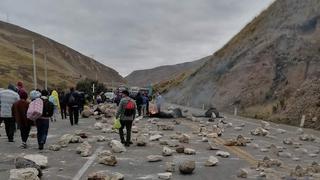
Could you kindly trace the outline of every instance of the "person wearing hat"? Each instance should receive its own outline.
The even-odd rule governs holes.
[[[11,84],[9,84],[8,89],[0,91],[0,104],[1,108],[0,113],[0,125],[3,120],[5,124],[5,129],[8,139],[9,142],[14,142],[14,134],[16,127],[15,121],[12,115],[12,105],[20,99],[19,95],[15,92],[15,87]]]
[[[27,142],[31,128],[32,124],[33,124],[31,120],[27,119],[27,111],[29,106],[29,102],[27,101],[28,95],[25,91],[20,91],[19,96],[20,96],[20,100],[13,104],[12,109],[12,113],[16,122],[19,126],[21,135],[22,143],[21,147],[23,148],[27,148]]]

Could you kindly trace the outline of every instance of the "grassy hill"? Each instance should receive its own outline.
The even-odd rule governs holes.
[[[18,81],[23,81],[26,85],[28,89],[32,88],[33,77],[32,54],[32,39],[35,41],[36,49],[37,79],[39,88],[44,88],[44,52],[47,51],[48,77],[48,87],[67,87],[76,84],[77,81],[83,78],[97,79],[102,82],[107,83],[115,82],[114,84],[126,82],[116,71],[68,47],[48,38],[25,29],[21,27],[0,21],[0,87],[7,87],[8,83],[15,83]]]

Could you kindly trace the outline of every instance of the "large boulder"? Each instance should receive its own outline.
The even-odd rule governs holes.
[[[163,156],[172,156],[172,155],[174,151],[169,148],[170,147],[165,146],[164,148],[163,146],[163,151],[162,152]]]
[[[42,168],[46,168],[48,164],[48,158],[45,156],[38,154],[30,154],[32,155],[27,155],[23,157],[26,159],[28,159],[34,162]]]
[[[149,155],[151,156],[147,156],[148,162],[157,162],[162,161],[163,157],[159,155]]]
[[[219,162],[219,160],[214,156],[210,156],[206,162],[205,161],[205,166],[216,166]]]
[[[38,176],[39,174],[37,173],[39,173],[37,169],[35,168],[25,168],[21,169],[11,169],[10,171],[10,175],[9,180],[40,180]]]
[[[136,144],[137,142],[137,146],[146,146],[148,142],[148,140],[146,136],[144,135],[140,135],[137,137]]]
[[[190,160],[186,160],[182,162],[181,162],[179,166],[179,170],[181,174],[192,174],[195,169],[196,166],[195,161]]]
[[[119,153],[126,152],[126,149],[121,142],[116,140],[112,140],[110,143],[111,148],[114,153]]]
[[[63,136],[59,138],[58,145],[60,145],[62,147],[67,147],[73,137],[74,136],[70,134],[67,134],[63,135]]]
[[[179,142],[182,143],[189,143],[190,139],[190,136],[186,134],[182,134],[179,138]]]
[[[82,143],[77,149],[77,153],[81,155],[83,157],[87,157],[91,155],[92,153],[92,146],[86,141]]]
[[[22,157],[17,157],[15,160],[15,165],[16,169],[34,168],[38,170],[38,176],[41,177],[42,175],[42,171],[40,166],[35,163],[35,162],[28,159],[26,159]]]
[[[81,114],[82,118],[89,118],[93,113],[88,109],[86,109],[82,111]]]

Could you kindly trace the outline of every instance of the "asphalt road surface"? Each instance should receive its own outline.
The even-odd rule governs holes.
[[[232,127],[225,127],[225,131],[221,137],[208,140],[215,142],[223,151],[227,151],[232,155],[228,158],[222,158],[218,157],[219,161],[218,165],[213,167],[205,167],[204,164],[209,156],[215,156],[216,151],[207,149],[208,143],[202,142],[202,138],[197,133],[193,133],[199,129],[199,122],[194,122],[187,119],[181,119],[181,125],[175,125],[175,131],[161,131],[164,135],[163,140],[178,143],[176,140],[171,140],[169,136],[178,132],[186,133],[191,136],[191,142],[183,145],[196,150],[196,155],[187,155],[175,153],[173,156],[165,157],[162,162],[148,163],[146,157],[149,155],[162,155],[162,147],[157,141],[148,143],[147,147],[140,147],[133,145],[126,149],[128,151],[120,154],[115,154],[118,161],[117,165],[113,167],[103,165],[98,163],[97,159],[93,156],[85,158],[76,153],[76,148],[81,144],[71,144],[67,147],[55,152],[48,150],[48,146],[57,142],[58,138],[65,134],[72,134],[79,130],[90,134],[88,141],[93,147],[94,156],[99,150],[111,150],[107,142],[95,142],[94,137],[100,135],[104,136],[109,139],[114,139],[119,140],[118,133],[104,133],[100,130],[95,130],[93,125],[97,122],[94,117],[84,119],[80,119],[79,126],[70,126],[69,120],[59,120],[50,124],[49,135],[45,150],[40,152],[37,148],[37,142],[35,138],[30,138],[28,142],[29,148],[24,150],[19,147],[21,143],[19,130],[15,135],[15,143],[8,143],[5,134],[4,127],[0,128],[0,179],[5,180],[9,179],[9,173],[10,169],[14,169],[14,158],[23,154],[41,154],[47,156],[49,162],[47,168],[43,170],[44,175],[42,180],[58,180],[87,179],[88,174],[99,171],[112,172],[118,172],[124,175],[126,179],[158,179],[157,174],[165,172],[165,162],[174,162],[178,164],[185,159],[196,160],[196,169],[192,175],[182,175],[177,171],[173,173],[172,179],[180,180],[192,180],[196,179],[207,180],[215,179],[219,180],[230,179],[237,179],[237,172],[240,168],[244,168],[249,172],[248,179],[257,179],[260,173],[256,168],[256,163],[265,156],[281,160],[284,164],[279,168],[271,169],[265,172],[267,175],[267,179],[278,179],[288,175],[293,168],[298,164],[304,166],[310,165],[314,161],[319,163],[320,157],[319,153],[320,147],[319,137],[320,132],[311,130],[305,130],[305,133],[311,134],[318,138],[315,142],[300,141],[296,132],[297,128],[284,125],[271,124],[270,136],[264,137],[251,135],[250,131],[255,128],[260,126],[260,120],[255,120],[225,115],[224,122],[232,123]],[[253,140],[246,147],[224,146],[223,143],[229,138],[235,138],[240,134]],[[270,152],[261,152],[261,150],[272,144],[283,147],[285,152],[290,152],[293,157],[280,157]],[[145,128],[149,130],[157,131],[157,125],[150,123],[146,117],[135,124],[141,129]],[[298,142],[302,144],[301,148],[295,148],[291,145],[287,145],[283,144],[283,139],[288,137],[293,138]],[[218,121],[207,123],[207,119],[202,118],[203,123],[210,127]],[[234,127],[242,125],[240,124],[246,124],[241,131],[235,130]],[[161,119],[158,121],[172,123],[173,119]],[[278,132],[279,128],[286,130],[284,134]],[[199,111],[201,110],[189,108],[189,111]],[[302,147],[308,151],[301,152]],[[133,139],[137,135],[133,133]],[[293,160],[299,157],[299,161]],[[315,154],[311,158],[310,154]],[[88,168],[85,165],[87,162]]]

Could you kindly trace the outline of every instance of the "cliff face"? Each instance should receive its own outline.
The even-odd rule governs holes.
[[[32,38],[35,42],[36,48],[36,56],[38,81],[39,87],[44,87],[44,52],[47,51],[48,69],[48,82],[50,87],[59,86],[65,86],[74,85],[79,79],[87,77],[93,79],[97,79],[102,82],[108,83],[113,81],[115,83],[124,83],[125,81],[116,71],[70,48],[38,34],[17,26],[3,22],[0,22],[0,83],[1,87],[6,87],[9,82],[14,83],[19,80],[23,81],[29,89],[32,87],[33,78],[32,57]]]
[[[222,48],[218,51],[202,66],[189,76],[170,89],[166,95],[167,99],[171,100],[175,103],[184,104],[200,107],[204,104],[215,106],[222,110],[231,112],[235,105],[239,106],[240,112],[244,115],[297,125],[302,115],[307,115],[306,127],[320,128],[320,110],[319,106],[320,96],[319,90],[320,86],[319,78],[320,74],[320,1],[314,0],[278,0],[253,20]]]

